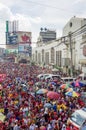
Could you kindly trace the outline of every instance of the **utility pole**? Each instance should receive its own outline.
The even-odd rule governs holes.
[[[70,51],[70,55],[71,59],[70,66],[71,74],[70,72],[72,78],[73,74],[73,59],[72,48],[73,50],[72,46],[71,33],[70,31],[69,34],[69,39]]]

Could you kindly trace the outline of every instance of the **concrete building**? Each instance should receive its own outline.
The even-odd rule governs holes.
[[[41,28],[41,30],[39,34],[39,36],[37,42],[37,46],[41,46],[44,42],[46,45],[48,41],[56,40],[56,31],[54,30],[49,29],[45,28],[46,29]]]
[[[72,55],[72,62],[74,63],[72,63],[76,70],[81,70],[86,73],[86,19],[84,18],[78,18],[74,16],[74,17],[70,19],[63,29],[63,37],[67,36],[67,35],[72,38],[70,39],[69,44],[71,44],[72,53],[71,57]]]
[[[78,18],[74,16],[75,17],[72,17],[64,27],[62,31],[63,32],[62,37],[59,38],[55,40],[49,41],[45,43],[40,41],[40,45],[42,46],[37,46],[37,47],[33,49],[32,53],[33,53],[32,59],[39,64],[47,64],[45,65],[53,64],[63,68],[65,72],[68,72],[71,68],[71,71],[75,70],[84,72],[85,74],[86,72],[86,19],[84,18]]]
[[[17,56],[16,54],[17,58],[16,57],[17,60],[15,61],[20,61],[22,59],[29,59],[32,54],[32,45],[31,47],[32,40],[31,42],[32,37],[32,33],[31,32],[20,31],[16,32],[16,36],[17,36],[15,41],[15,39],[14,36],[15,38],[15,35],[14,35],[10,33],[9,34],[6,38],[7,39],[12,39],[7,41],[9,42],[6,42],[6,53],[9,52],[7,53],[11,53],[11,54],[16,52]],[[14,41],[16,42],[13,42]]]

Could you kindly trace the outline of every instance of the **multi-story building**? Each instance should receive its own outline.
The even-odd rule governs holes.
[[[56,40],[56,31],[54,30],[49,29],[45,28],[46,29],[41,28],[41,30],[39,34],[39,37],[37,42],[37,46],[41,46],[44,42],[46,45],[48,41]]]
[[[38,46],[35,48],[33,48],[33,52],[32,50],[33,55],[32,59],[39,64],[47,64],[45,65],[53,64],[63,68],[66,72],[70,70],[71,69],[72,71],[75,70],[79,71],[80,70],[85,73],[86,73],[86,19],[84,18],[78,18],[74,16],[74,17],[70,19],[66,25],[64,26],[63,31],[62,37],[58,38],[58,39],[46,42],[40,41],[40,43],[38,43],[42,46]]]
[[[75,68],[76,69],[80,70],[80,69],[86,73],[86,19],[84,18],[78,18],[74,16],[74,17],[70,19],[70,20],[65,26],[63,29],[63,37],[67,36],[67,34],[70,38],[69,45],[70,43],[70,49],[72,50],[71,53],[72,53],[71,55],[72,59],[72,63]]]

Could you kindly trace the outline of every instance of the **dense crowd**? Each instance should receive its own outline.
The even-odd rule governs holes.
[[[42,68],[35,65],[30,65],[5,62],[7,63],[0,63],[0,74],[4,74],[4,78],[0,77],[0,111],[5,117],[3,121],[0,121],[0,130],[74,130],[73,126],[67,123],[68,119],[73,112],[77,109],[81,108],[85,105],[80,96],[78,97],[70,97],[66,95],[65,96],[66,89],[61,89],[60,86],[64,83],[60,80],[51,80],[49,81],[37,79],[37,75],[41,73],[52,73],[51,69]],[[47,95],[47,93],[37,94],[37,92],[40,88],[46,89],[49,91],[58,93],[58,99],[52,98],[50,99]],[[84,91],[86,91],[85,86],[82,88],[79,86],[75,86],[79,94]],[[44,106],[48,104],[52,106]],[[39,84],[37,86],[37,83],[41,83]]]

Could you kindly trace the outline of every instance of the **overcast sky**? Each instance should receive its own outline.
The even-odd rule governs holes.
[[[13,20],[18,20],[19,22],[19,31],[31,31],[32,33],[32,40],[34,44],[37,40],[40,30],[41,27],[44,28],[56,30],[57,34],[57,38],[60,36],[62,36],[62,30],[65,25],[71,18],[71,17],[75,16],[77,17],[86,18],[86,0],[4,0],[2,1],[0,0],[0,44],[5,44],[5,31],[6,33],[5,24],[6,20],[12,21]]]

